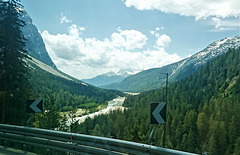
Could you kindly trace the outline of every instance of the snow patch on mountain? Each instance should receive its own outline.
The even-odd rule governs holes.
[[[129,68],[127,69],[122,69],[117,72],[116,75],[121,75],[119,76],[127,77],[127,76],[136,74],[140,71],[137,71],[133,70]]]
[[[173,69],[173,70],[169,77],[170,77],[174,74],[187,62],[190,57],[189,57],[185,59],[181,62],[182,61],[179,62],[177,67],[175,68],[177,69]]]
[[[125,78],[131,75],[133,75],[137,73],[137,72],[131,69],[125,68],[126,69],[122,69],[117,72],[109,72],[102,74],[90,79],[83,79],[81,80],[87,83],[91,84],[95,86],[100,86],[107,85],[113,83],[120,82]]]
[[[130,75],[132,75],[137,73],[139,73],[130,69],[121,69],[117,72],[108,72],[97,76],[99,76],[104,75],[108,77],[117,76],[126,77]]]
[[[183,68],[188,65],[193,64],[195,68],[198,68],[200,66],[222,54],[226,53],[229,49],[235,49],[240,47],[240,35],[237,36],[233,38],[231,38],[227,37],[221,40],[216,41],[208,45],[206,48],[190,57],[187,58],[179,62],[178,63],[178,67],[174,69],[171,75],[170,76],[174,74],[179,70],[182,68]]]
[[[239,35],[234,38],[233,39],[228,37],[224,39],[217,41],[214,42],[207,46],[205,49],[194,55],[193,56],[192,58],[195,59],[201,59],[199,60],[206,58],[204,59],[215,57],[219,55],[227,52],[229,48],[236,48],[240,47],[240,35]]]
[[[108,77],[114,76],[117,75],[113,72],[108,72],[103,75],[106,75]]]

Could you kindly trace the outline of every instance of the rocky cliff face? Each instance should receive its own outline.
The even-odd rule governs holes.
[[[32,20],[29,15],[25,10],[23,10],[23,14],[21,17],[24,22],[25,20],[25,24],[26,24],[22,29],[24,36],[26,40],[26,49],[28,54],[37,59],[50,66],[54,68],[56,68],[55,64],[53,62],[48,54],[48,53],[46,50],[45,45],[42,38],[35,25],[33,25]]]

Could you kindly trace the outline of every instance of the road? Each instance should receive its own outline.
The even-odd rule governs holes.
[[[110,112],[111,111],[118,109],[122,109],[122,110],[126,108],[122,106],[125,99],[125,97],[118,97],[108,102],[108,104],[107,108],[101,110],[97,112],[86,115],[80,117],[76,117],[74,118],[74,122],[78,121],[80,123],[84,122],[88,117],[93,118],[98,115],[102,114],[106,114]],[[71,121],[71,119],[69,119],[67,123],[67,125],[70,125]]]

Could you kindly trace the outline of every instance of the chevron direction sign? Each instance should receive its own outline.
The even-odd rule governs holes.
[[[35,113],[44,111],[43,110],[42,99],[31,99],[27,101],[26,108],[26,112],[31,113]]]
[[[151,103],[151,109],[150,124],[156,124],[165,123],[166,121],[166,103],[162,102],[160,103]]]

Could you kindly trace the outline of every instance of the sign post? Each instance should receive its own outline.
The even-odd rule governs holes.
[[[168,97],[167,99],[168,93],[168,73],[160,73],[166,75],[166,91],[165,102],[157,103],[151,103],[151,107],[150,120],[150,124],[162,124],[160,123],[164,124],[163,141],[163,147],[165,147],[166,131],[166,105],[168,101]],[[150,134],[150,138],[149,139],[151,140],[152,135],[154,131],[155,126]]]
[[[162,102],[160,103],[151,103],[150,121],[150,124],[162,124],[166,123],[166,103]],[[155,127],[156,126],[154,126],[150,135],[149,139],[149,143],[151,144],[151,140]]]
[[[39,112],[43,112],[43,103],[42,105],[43,100],[41,99],[29,99],[28,101],[27,99],[26,108],[26,112],[29,113],[34,113],[34,115],[30,115],[32,116],[28,119],[27,124],[28,127],[29,123],[32,119],[33,118],[35,122],[35,113]]]

